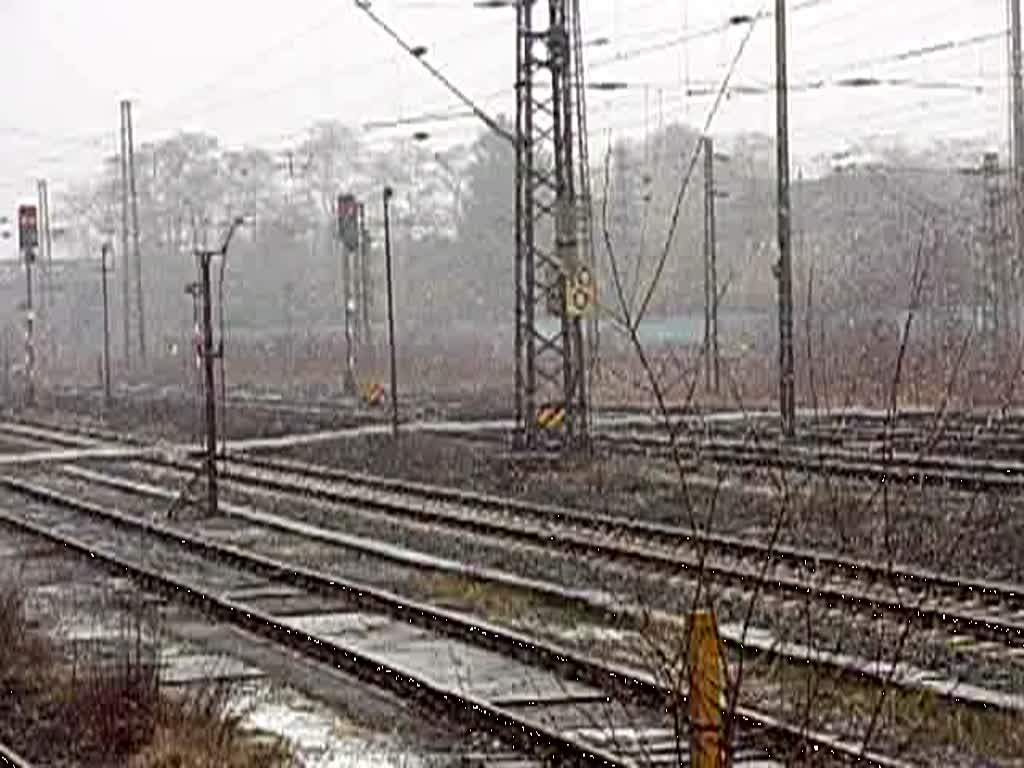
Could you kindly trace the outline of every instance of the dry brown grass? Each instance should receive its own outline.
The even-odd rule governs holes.
[[[230,711],[231,687],[223,685],[209,685],[192,689],[179,695],[165,695],[162,699],[152,740],[131,758],[128,768],[285,768],[294,764],[289,748],[280,740],[248,732],[243,728],[242,715]]]
[[[485,582],[462,576],[447,574],[436,574],[420,579],[415,590],[415,598],[428,600],[435,604],[471,614],[492,622],[514,626],[526,624],[557,628],[574,627],[584,621],[595,620],[582,606],[547,597],[525,589]]]
[[[29,692],[41,684],[45,684],[51,669],[48,663],[53,657],[53,648],[48,639],[31,625],[26,610],[26,592],[7,574],[0,574],[8,582],[0,591],[0,687],[15,695],[19,692]]]
[[[181,695],[167,692],[160,685],[158,650],[151,641],[141,639],[142,615],[133,615],[112,643],[80,660],[77,650],[72,663],[66,663],[65,649],[30,621],[27,609],[27,592],[5,573],[0,581],[0,688],[6,694],[0,698],[0,736],[39,764],[60,764],[70,760],[75,764],[95,766],[131,766],[135,768],[285,768],[293,763],[286,744],[244,732],[241,716],[230,712],[230,690],[222,686],[198,686]]]

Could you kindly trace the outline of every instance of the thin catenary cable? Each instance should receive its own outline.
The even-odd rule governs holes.
[[[518,142],[517,138],[502,126],[461,89],[439,70],[427,61],[423,53],[410,44],[372,10],[367,0],[354,0],[356,6],[361,10],[398,45],[421,64],[429,73],[494,132],[513,143]]]
[[[686,172],[683,177],[674,205],[664,247],[651,282],[634,320],[634,331],[638,329],[656,290],[671,250],[671,245],[679,223],[683,200],[699,156],[699,146],[692,151]],[[702,133],[707,134],[725,96],[732,76],[736,69],[764,11],[764,5],[761,10],[749,23],[746,32],[739,45],[728,70],[723,78],[719,94],[707,113]]]

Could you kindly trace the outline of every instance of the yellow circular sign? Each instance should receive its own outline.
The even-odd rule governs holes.
[[[571,309],[577,312],[583,312],[589,304],[590,296],[585,287],[577,285],[573,289],[570,296]]]

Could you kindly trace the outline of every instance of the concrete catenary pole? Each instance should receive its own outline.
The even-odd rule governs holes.
[[[138,199],[136,183],[134,150],[133,127],[131,108],[131,102],[125,102],[126,117],[127,164],[128,170],[129,188],[131,204],[131,218],[137,323],[140,361],[144,363],[147,355],[146,342],[144,300],[138,207]]]
[[[122,311],[123,353],[126,367],[131,368],[131,282],[128,255],[130,250],[129,203],[127,129],[127,101],[121,101],[120,106],[120,173],[121,213]]]
[[[111,369],[110,359],[111,355],[110,346],[109,306],[108,293],[108,256],[110,249],[109,243],[104,242],[101,247],[101,267],[103,318],[103,376],[104,402],[107,407],[111,404],[112,398]]]
[[[778,289],[779,337],[779,402],[783,435],[790,438],[795,435],[795,380],[793,338],[793,304],[789,141],[788,130],[788,99],[786,5],[785,0],[776,0],[775,24],[776,28],[777,204],[777,229],[779,260],[776,269]]]
[[[1017,278],[1010,283],[1015,295],[1015,306],[1012,313],[1014,322],[1018,329],[1022,326],[1020,299],[1020,281],[1024,276],[1024,82],[1022,78],[1022,53],[1021,0],[1009,0],[1010,42],[1010,60],[1008,69],[1010,77],[1012,178],[1013,215],[1011,219],[1014,242],[1014,255],[1011,275]]]
[[[705,384],[708,391],[718,394],[720,385],[720,373],[718,331],[717,247],[715,196],[717,195],[714,170],[714,146],[712,137],[702,137],[704,164],[704,297],[705,329],[704,338]]]
[[[392,414],[392,435],[397,438],[399,425],[398,408],[397,367],[395,339],[395,317],[392,258],[390,212],[390,205],[393,194],[392,187],[385,187],[383,194],[383,204],[387,303],[388,335],[390,366],[390,377]]]

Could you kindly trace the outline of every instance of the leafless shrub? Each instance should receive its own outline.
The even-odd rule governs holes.
[[[90,607],[98,619],[116,624],[114,635],[88,641],[71,640],[70,653],[29,619],[27,590],[11,577],[0,581],[0,683],[6,695],[0,698],[0,736],[13,740],[32,760],[47,761],[70,759],[85,765],[129,765],[133,768],[283,768],[292,764],[290,750],[278,739],[257,738],[244,731],[241,714],[232,709],[233,689],[218,682],[171,692],[161,684],[159,647],[154,617],[135,601],[117,600]]]

